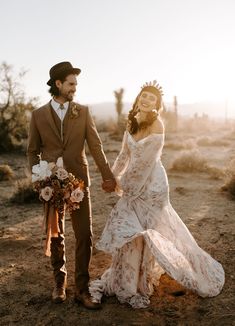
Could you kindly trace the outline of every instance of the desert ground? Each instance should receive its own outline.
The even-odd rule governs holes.
[[[235,158],[235,133],[230,130],[199,133],[189,131],[182,133],[170,133],[166,135],[166,145],[163,151],[162,160],[169,177],[171,203],[191,232],[200,246],[222,264],[225,270],[226,281],[221,294],[213,298],[201,298],[196,294],[184,288],[165,274],[161,277],[160,284],[155,290],[149,307],[145,309],[135,310],[126,305],[120,304],[115,297],[104,298],[102,305],[103,309],[99,311],[90,311],[75,303],[73,298],[74,288],[74,237],[70,220],[66,214],[66,243],[68,278],[67,300],[62,304],[52,304],[51,299],[51,293],[53,286],[53,278],[49,258],[44,256],[43,250],[42,209],[41,203],[27,204],[14,204],[9,201],[15,190],[17,180],[24,178],[26,174],[26,158],[24,154],[0,154],[0,164],[7,164],[13,169],[15,176],[12,180],[0,182],[0,325],[59,325],[108,325],[112,326],[123,325],[141,326],[146,325],[235,325],[235,289],[234,285],[235,271],[234,257],[235,213],[235,200],[220,190],[225,182],[224,177],[219,177],[205,171],[195,171],[187,172],[170,169],[173,162],[181,153],[185,143],[189,144],[185,151],[196,149],[206,158],[208,164],[220,170],[224,171],[231,160]],[[90,164],[94,243],[99,237],[111,210],[119,198],[114,194],[104,193],[101,188],[101,177],[92,158],[88,152],[88,159]],[[90,269],[92,279],[100,276],[110,263],[110,257],[94,248]],[[110,137],[109,132],[101,132],[101,137],[103,141],[104,149],[111,166],[121,147],[120,141]],[[217,143],[211,140],[224,140]],[[201,141],[196,142],[201,136]]]

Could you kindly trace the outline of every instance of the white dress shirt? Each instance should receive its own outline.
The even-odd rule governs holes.
[[[63,121],[64,118],[69,106],[69,101],[68,101],[63,104],[64,108],[63,110],[61,109],[60,108],[61,104],[57,102],[56,102],[54,98],[52,98],[51,103],[51,105],[54,110],[57,114],[61,121]]]

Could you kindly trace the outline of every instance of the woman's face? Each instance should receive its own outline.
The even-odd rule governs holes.
[[[143,91],[140,95],[137,103],[138,109],[145,112],[150,112],[155,109],[156,109],[157,97],[156,95],[148,91]]]

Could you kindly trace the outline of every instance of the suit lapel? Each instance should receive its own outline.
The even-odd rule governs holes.
[[[50,102],[49,102],[46,107],[46,117],[48,121],[49,122],[52,129],[57,137],[61,140],[60,135],[58,128],[57,128],[54,120],[52,114],[51,110],[54,109],[51,106]]]

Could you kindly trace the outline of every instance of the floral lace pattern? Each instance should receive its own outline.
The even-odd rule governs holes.
[[[135,141],[129,133],[125,131],[121,150],[112,168],[118,184],[117,193],[121,197],[113,209],[110,215],[96,248],[112,254],[112,263],[109,269],[104,272],[100,279],[91,282],[90,291],[95,301],[100,301],[103,294],[108,295],[116,295],[121,303],[127,302],[134,308],[144,308],[148,306],[150,296],[153,292],[153,285],[157,285],[161,275],[165,272],[184,286],[196,292],[202,297],[219,295],[224,283],[224,270],[220,263],[215,260],[198,246],[195,240],[185,225],[172,207],[169,200],[169,188],[167,176],[160,159],[164,142],[164,134],[152,134],[139,141]]]

